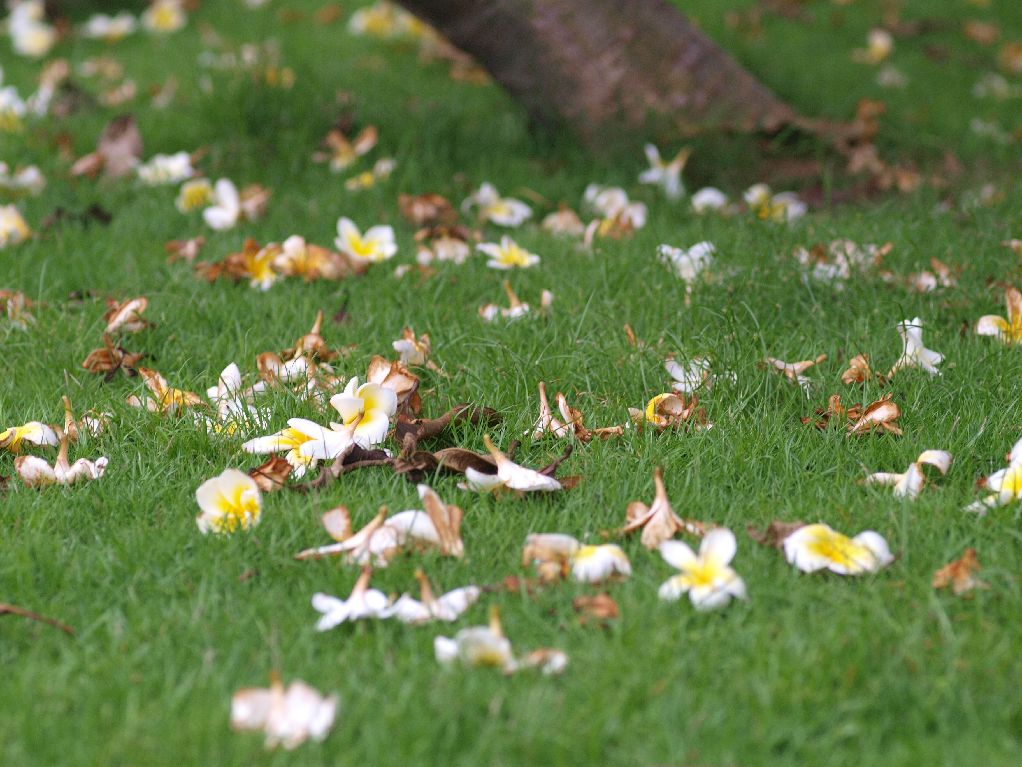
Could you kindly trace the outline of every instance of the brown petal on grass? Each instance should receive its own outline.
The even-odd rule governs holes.
[[[785,539],[800,528],[804,527],[805,523],[800,521],[786,522],[778,520],[774,520],[761,530],[750,524],[746,529],[748,536],[755,542],[768,547],[781,548]]]
[[[71,175],[76,176],[85,175],[95,177],[101,170],[107,178],[119,178],[132,173],[142,155],[143,143],[135,118],[129,114],[117,116],[110,121],[104,129],[98,141],[96,151],[77,160],[71,168]]]
[[[805,371],[809,368],[819,364],[827,359],[827,354],[822,354],[811,360],[806,360],[790,363],[785,362],[777,358],[767,357],[765,361],[768,367],[785,376],[790,382],[802,385],[803,381],[801,380]]]
[[[192,264],[206,242],[206,238],[201,236],[184,240],[171,240],[164,245],[165,250],[168,254],[167,263],[172,264],[178,260],[184,260],[187,264]]]
[[[899,406],[891,399],[892,395],[890,393],[867,406],[858,419],[848,427],[849,434],[862,434],[877,431],[885,431],[900,436],[903,432],[896,422],[901,414]]]
[[[107,301],[108,310],[102,318],[108,322],[104,333],[112,335],[119,333],[134,333],[139,332],[149,327],[150,323],[141,317],[148,307],[148,299],[144,297],[136,297],[119,303],[112,300]]]
[[[640,501],[633,501],[627,506],[625,526],[619,531],[625,535],[641,528],[641,542],[647,549],[654,550],[663,542],[671,538],[677,533],[681,532],[701,537],[714,526],[697,521],[682,519],[672,510],[663,480],[662,469],[658,466],[654,471],[655,496],[652,505],[648,506]]]
[[[254,479],[260,491],[267,493],[282,489],[293,468],[284,458],[275,455],[261,465],[249,471],[249,475]]]
[[[583,625],[594,623],[602,624],[617,619],[620,613],[617,603],[606,592],[597,595],[576,597],[572,602],[572,607],[579,617],[579,622]]]
[[[460,507],[452,504],[445,504],[436,493],[425,485],[421,485],[419,489],[421,498],[426,512],[437,531],[440,542],[439,548],[442,555],[459,558],[464,555],[464,546],[460,534],[460,530],[464,512]]]
[[[933,588],[940,589],[950,587],[957,597],[975,589],[986,589],[990,586],[976,577],[981,568],[974,548],[968,547],[959,559],[953,561],[933,573],[932,584]]]
[[[328,363],[339,356],[339,352],[330,350],[321,334],[324,317],[322,310],[318,310],[314,322],[309,331],[298,339],[293,347],[281,353],[281,358],[286,361],[301,357],[310,358],[317,362]]]
[[[846,408],[841,401],[841,395],[835,394],[828,399],[828,403],[825,409],[816,408],[814,412],[815,417],[804,417],[800,419],[804,425],[812,425],[821,430],[826,429],[832,419],[842,423],[848,420],[855,421],[859,419],[862,414],[862,408],[856,405]]]
[[[466,403],[457,405],[436,419],[412,419],[402,415],[398,417],[395,426],[395,437],[405,446],[409,437],[413,439],[413,450],[421,440],[433,439],[442,436],[454,425],[464,423],[491,426],[500,422],[501,417],[497,411],[489,408],[479,407]]]
[[[0,603],[0,615],[11,615],[25,618],[34,621],[43,623],[56,628],[71,636],[75,635],[73,628],[57,620],[34,612],[18,606],[6,603]]]
[[[842,382],[847,385],[875,380],[882,385],[886,379],[881,375],[873,371],[869,362],[869,355],[863,354],[858,354],[850,360],[848,369],[843,372],[841,378]]]
[[[414,226],[421,227],[453,226],[457,222],[458,214],[453,205],[443,196],[435,193],[428,193],[418,195],[398,194],[398,205],[402,216]]]
[[[684,426],[693,426],[697,429],[708,429],[713,425],[708,422],[705,410],[698,406],[699,398],[694,395],[686,399],[684,395],[673,393],[668,393],[658,396],[653,412],[653,420],[647,419],[645,409],[629,408],[629,415],[632,421],[640,428],[650,427],[660,430]]]
[[[395,392],[397,396],[397,413],[403,413],[407,412],[416,413],[421,409],[421,403],[417,395],[420,379],[399,361],[390,361],[376,354],[370,361],[366,375],[366,382],[378,384]]]

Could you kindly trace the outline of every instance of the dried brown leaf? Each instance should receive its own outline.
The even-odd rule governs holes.
[[[249,471],[249,475],[255,480],[256,484],[261,491],[267,493],[282,489],[293,468],[284,458],[275,455],[261,465]]]
[[[960,558],[951,562],[934,572],[932,583],[933,588],[940,589],[951,586],[953,592],[957,597],[977,588],[981,589],[990,588],[987,584],[975,577],[981,568],[975,549],[969,546]]]
[[[799,529],[805,526],[805,523],[800,521],[786,522],[778,520],[774,520],[761,530],[750,524],[746,529],[747,533],[752,540],[762,545],[775,548],[780,548],[786,538]]]
[[[572,607],[579,616],[579,622],[584,625],[596,622],[601,623],[617,619],[620,613],[617,603],[606,592],[591,596],[580,596],[575,598],[572,603]]]

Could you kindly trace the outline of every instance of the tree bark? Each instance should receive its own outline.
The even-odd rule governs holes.
[[[612,137],[686,135],[715,130],[774,132],[784,126],[805,121],[692,24],[666,0],[399,0],[405,7],[428,22],[455,45],[473,56],[527,111],[535,122],[548,125],[567,124],[589,143],[598,143]]]

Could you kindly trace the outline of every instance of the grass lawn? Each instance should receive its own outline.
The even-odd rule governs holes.
[[[158,38],[141,32],[116,44],[69,38],[52,51],[73,64],[106,52],[121,61],[140,96],[119,108],[87,107],[66,118],[31,119],[22,133],[0,135],[0,159],[13,166],[36,163],[50,181],[41,195],[17,203],[37,237],[0,251],[0,285],[42,302],[27,332],[0,320],[6,373],[0,381],[0,426],[63,419],[60,398],[115,414],[108,432],[72,449],[73,457],[109,457],[102,479],[70,488],[28,489],[14,475],[0,499],[0,598],[73,625],[73,638],[40,623],[0,615],[0,761],[5,765],[736,765],[1016,765],[1022,763],[1022,541],[1017,504],[978,517],[962,511],[1022,432],[1022,351],[968,330],[982,314],[1003,314],[1003,284],[1022,285],[1022,263],[1001,241],[1022,233],[1018,143],[1000,144],[969,129],[974,117],[1013,131],[1022,124],[1022,100],[977,99],[970,92],[1006,42],[1022,39],[1020,4],[902,1],[902,19],[939,22],[920,36],[898,38],[891,61],[909,80],[901,91],[878,87],[875,68],[850,59],[881,15],[881,2],[800,2],[801,19],[767,14],[756,38],[725,21],[752,3],[699,0],[679,4],[771,87],[806,113],[848,119],[860,98],[883,98],[888,106],[878,143],[887,156],[937,169],[950,149],[966,169],[948,187],[812,212],[791,225],[694,213],[637,182],[642,154],[591,157],[565,138],[531,133],[521,112],[494,86],[451,81],[445,63],[420,64],[415,45],[354,37],[340,21],[316,21],[322,0],[273,0],[258,10],[224,0],[204,3],[180,32]],[[288,348],[324,310],[328,345],[355,349],[338,363],[342,375],[362,375],[373,354],[389,354],[404,325],[431,336],[438,373],[422,370],[423,414],[438,415],[460,401],[496,408],[504,420],[488,431],[499,445],[521,437],[537,416],[537,382],[565,391],[591,427],[627,422],[627,410],[670,388],[663,358],[705,356],[736,375],[699,394],[713,428],[708,431],[629,430],[620,438],[578,446],[561,472],[583,477],[576,489],[543,497],[497,498],[464,494],[449,475],[428,480],[445,500],[463,506],[466,557],[404,556],[374,574],[373,585],[391,595],[413,590],[416,566],[444,589],[520,575],[521,544],[528,532],[563,532],[591,542],[622,524],[628,502],[652,499],[652,470],[660,465],[676,512],[735,530],[748,599],[711,614],[657,599],[657,586],[676,572],[634,537],[619,541],[633,562],[631,578],[602,588],[568,582],[536,592],[488,594],[453,626],[360,622],[319,634],[309,599],[315,591],[347,596],[359,572],[334,560],[294,561],[296,551],[328,542],[319,515],[344,503],[361,527],[382,503],[395,510],[420,507],[414,485],[384,469],[352,472],[317,493],[266,494],[261,523],[251,534],[201,536],[195,526],[195,488],[227,467],[252,468],[263,460],[241,451],[242,438],[210,435],[187,419],[163,418],[125,405],[141,379],[89,375],[79,364],[100,342],[106,297],[148,296],[151,328],[123,341],[179,388],[202,393],[232,360],[254,382],[256,354]],[[205,147],[201,172],[273,189],[266,217],[221,233],[174,209],[177,187],[144,187],[134,180],[72,179],[55,145],[65,133],[78,156],[92,150],[102,126],[121,110],[135,113],[145,144],[143,156]],[[392,224],[400,247],[396,258],[346,282],[283,280],[267,291],[199,280],[185,263],[166,264],[165,241],[204,234],[206,260],[239,250],[244,237],[276,242],[296,233],[330,246],[342,214],[362,226]],[[457,204],[484,180],[532,203],[539,216],[512,235],[543,258],[539,267],[506,274],[488,268],[482,255],[396,280],[393,267],[414,261],[413,227],[398,215],[397,193],[439,192]],[[338,719],[328,738],[290,752],[265,752],[261,736],[229,729],[230,697],[237,688],[265,685],[271,669],[341,696]],[[775,519],[825,522],[844,533],[878,530],[898,557],[887,569],[859,578],[801,573],[745,532]],[[927,267],[933,255],[962,271],[957,285],[923,294],[866,275],[839,286],[807,278],[792,249],[838,238],[894,245],[884,265],[901,276]],[[560,647],[571,661],[561,676],[439,667],[432,638],[484,622],[493,603],[515,648]],[[589,182],[620,185],[649,206],[649,224],[629,238],[599,240],[589,253],[535,225],[560,200],[577,209]],[[847,403],[870,403],[889,391],[901,408],[903,434],[849,438],[839,426],[817,431],[799,422],[838,392]],[[918,316],[925,322],[924,343],[945,355],[939,378],[908,368],[887,383],[841,384],[848,358],[864,352],[885,372],[902,353],[895,323]],[[696,143],[687,186],[715,183],[734,197],[756,179],[784,188],[783,180],[748,176],[749,145],[714,139]],[[340,114],[380,129],[379,147],[348,174],[335,174],[310,158]],[[219,54],[271,40],[296,77],[291,89],[255,83],[249,73],[199,63],[215,32]],[[950,450],[956,463],[912,502],[858,482],[870,471],[901,471],[927,448]],[[656,259],[659,243],[688,247],[702,239],[716,243],[716,264],[685,305],[685,285]],[[988,587],[961,598],[931,587],[932,573],[974,546]],[[486,324],[476,308],[503,299],[503,278],[534,306],[544,288],[556,294],[550,316]],[[579,624],[571,600],[605,590],[618,602],[622,617],[604,629]],[[767,355],[791,361],[829,356],[810,372],[810,395],[757,365]],[[296,416],[329,420],[310,403],[274,392],[266,397],[272,430]],[[387,154],[398,161],[391,178],[359,193],[345,190],[344,178]],[[41,64],[18,56],[0,39],[5,83],[32,91]],[[95,202],[113,215],[110,225],[72,221],[40,228],[55,207],[80,212]],[[564,448],[554,439],[522,444],[517,460],[543,466]],[[960,33],[966,18],[998,23],[1001,40],[983,47]],[[168,109],[154,108],[148,90],[174,76],[179,90]],[[482,451],[484,427],[463,427],[457,443]],[[74,74],[82,89],[97,95],[101,81]],[[13,457],[2,454],[0,474],[13,475]],[[625,322],[645,344],[629,344]]]

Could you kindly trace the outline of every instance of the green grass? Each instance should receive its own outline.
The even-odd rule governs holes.
[[[520,111],[496,88],[451,82],[443,65],[421,66],[412,47],[352,38],[342,24],[315,25],[316,2],[291,2],[305,17],[283,24],[280,2],[254,12],[233,1],[207,5],[166,41],[138,35],[111,48],[143,92],[172,74],[180,80],[179,98],[165,112],[134,102],[147,155],[206,146],[203,172],[274,189],[267,218],[226,233],[205,232],[200,216],[176,213],[173,188],[144,189],[129,181],[70,180],[51,142],[65,131],[84,154],[115,110],[95,109],[0,138],[0,160],[41,165],[50,182],[42,196],[19,204],[33,228],[57,205],[77,211],[97,202],[115,215],[110,226],[64,224],[0,254],[0,284],[45,302],[28,333],[0,321],[6,371],[0,383],[0,422],[60,421],[60,398],[115,413],[112,429],[76,453],[111,459],[104,479],[68,490],[9,487],[0,504],[0,599],[60,618],[77,629],[75,638],[18,618],[0,616],[0,759],[4,764],[121,765],[205,764],[1014,765],[1022,760],[1019,512],[1011,506],[979,519],[961,512],[1022,430],[1020,351],[961,331],[981,315],[1004,310],[996,282],[1022,283],[1019,260],[998,243],[1020,232],[1017,148],[986,144],[967,130],[973,115],[1019,125],[1019,102],[976,102],[968,91],[997,53],[962,40],[960,18],[996,19],[1006,41],[1022,36],[1020,10],[1005,0],[985,11],[966,4],[905,3],[905,19],[939,16],[951,24],[933,36],[899,40],[894,62],[912,78],[907,91],[885,92],[847,55],[879,17],[879,3],[806,2],[810,23],[767,17],[762,38],[751,43],[727,28],[719,2],[685,3],[705,28],[804,113],[847,119],[861,96],[890,100],[880,144],[893,155],[926,162],[950,147],[970,166],[968,186],[815,213],[793,227],[692,215],[634,183],[642,157],[593,160],[564,137],[531,134]],[[715,428],[705,433],[638,433],[577,448],[564,471],[585,477],[573,492],[516,501],[465,497],[446,476],[433,483],[444,498],[465,506],[465,559],[403,558],[373,577],[389,593],[411,590],[416,565],[444,588],[520,574],[520,547],[527,532],[562,531],[588,540],[621,523],[628,501],[652,498],[652,470],[660,465],[678,513],[733,528],[750,599],[712,615],[657,601],[656,589],[672,570],[635,540],[624,541],[635,575],[611,588],[623,617],[606,631],[578,625],[570,600],[597,589],[570,583],[535,595],[490,595],[452,628],[359,623],[319,635],[309,597],[317,590],[346,596],[357,573],[332,561],[294,562],[294,552],[326,541],[318,515],[342,502],[364,523],[381,503],[398,510],[418,505],[414,486],[383,471],[355,472],[314,496],[284,492],[265,497],[263,521],[253,534],[204,539],[195,528],[195,487],[227,466],[256,466],[235,440],[207,436],[183,420],[160,419],[124,405],[138,379],[103,382],[78,366],[100,339],[104,296],[148,295],[154,328],[126,340],[177,386],[202,392],[232,360],[252,379],[257,353],[285,348],[307,329],[317,309],[347,309],[348,320],[323,332],[331,346],[357,345],[341,372],[356,375],[409,324],[433,337],[434,357],[450,378],[424,372],[424,410],[432,416],[463,400],[498,408],[505,419],[492,433],[503,444],[525,432],[536,415],[536,383],[564,390],[593,426],[615,423],[667,386],[663,356],[708,355],[738,376],[702,397]],[[517,292],[534,303],[543,287],[556,293],[552,317],[488,325],[475,316],[479,304],[502,300],[501,278],[480,259],[395,281],[392,266],[411,260],[413,230],[397,214],[396,193],[442,192],[456,202],[483,180],[577,206],[587,182],[621,183],[650,206],[650,224],[629,240],[604,242],[590,255],[529,225],[514,236],[544,258],[540,268],[510,275]],[[401,250],[395,260],[347,283],[280,283],[268,292],[198,281],[184,264],[165,265],[164,241],[204,233],[208,259],[238,249],[244,236],[276,241],[296,232],[326,246],[339,216],[395,225]],[[885,389],[841,385],[842,358],[864,351],[884,370],[901,352],[894,323],[918,315],[926,321],[926,345],[947,355],[941,378],[906,370],[888,387],[903,410],[904,437],[851,438],[798,423],[832,393],[869,403]],[[263,752],[260,736],[230,732],[229,697],[239,687],[264,684],[271,669],[341,695],[341,712],[329,739],[291,754]],[[879,530],[900,556],[891,568],[862,579],[800,574],[743,532],[776,518],[824,521],[843,531]],[[922,296],[872,279],[853,279],[844,290],[803,280],[791,248],[837,237],[895,244],[887,265],[900,274],[923,268],[932,255],[964,268],[959,287]],[[440,669],[433,658],[433,636],[485,621],[487,604],[498,604],[514,647],[559,646],[572,660],[561,678]],[[356,195],[310,155],[337,115],[341,90],[357,123],[379,125],[381,154],[398,158],[393,178]],[[254,86],[246,75],[198,68],[201,24],[211,25],[229,47],[275,38],[298,80],[291,91]],[[868,471],[900,471],[925,448],[949,449],[957,462],[913,504],[856,483]],[[684,287],[654,257],[659,242],[689,245],[706,238],[718,245],[717,280],[697,287],[687,308]],[[974,545],[990,588],[964,600],[932,591],[931,573]],[[756,365],[767,354],[791,360],[827,353],[810,398]],[[693,160],[692,178],[739,192],[743,172],[709,152]],[[4,48],[5,80],[28,92],[37,69]],[[987,177],[1005,196],[991,207],[958,204]],[[314,410],[283,395],[270,398],[273,425]],[[103,44],[68,41],[54,51],[75,61],[106,51]],[[562,449],[546,442],[522,447],[521,461],[540,466]],[[921,51],[930,42],[950,48],[950,63],[933,62]],[[627,321],[650,347],[629,347],[622,327]],[[467,429],[463,443],[481,450],[482,429]],[[68,293],[83,289],[97,297],[68,303]],[[12,458],[1,456],[0,473],[12,474]]]

